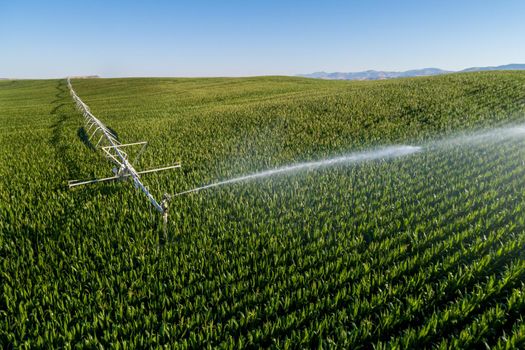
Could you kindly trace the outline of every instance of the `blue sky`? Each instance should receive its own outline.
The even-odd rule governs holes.
[[[455,0],[383,1],[375,0],[275,1],[271,0],[219,1],[126,1],[96,0],[44,1],[0,0],[0,77],[37,78],[92,74],[108,77],[119,76],[210,76],[289,75],[319,71],[402,70],[427,67],[436,67],[453,70],[473,66],[497,65],[509,63],[525,63],[525,0]]]

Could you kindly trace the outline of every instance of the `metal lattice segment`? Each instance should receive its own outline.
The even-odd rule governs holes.
[[[102,178],[89,180],[71,180],[67,182],[70,188],[82,185],[94,183],[107,182],[119,180],[131,176],[130,174],[125,174],[106,178]],[[159,168],[145,170],[136,172],[140,175],[166,170],[178,168],[182,167],[180,164],[176,164],[170,166]]]
[[[91,112],[89,108],[77,95],[72,86],[70,78],[67,78],[67,82],[70,93],[78,109],[84,117],[86,125],[86,133],[89,137],[90,142],[93,140],[97,140],[95,147],[101,149],[108,160],[115,164],[113,171],[115,176],[104,178],[88,180],[72,180],[68,182],[70,188],[82,185],[127,179],[131,179],[135,187],[143,192],[155,209],[167,217],[167,199],[166,194],[160,203],[155,199],[146,186],[144,186],[140,180],[140,174],[151,173],[166,170],[180,168],[180,162],[169,166],[141,171],[137,171],[128,159],[128,154],[121,148],[136,146],[142,146],[134,160],[136,162],[147,146],[147,141],[123,144],[118,140],[117,136],[98,119]]]

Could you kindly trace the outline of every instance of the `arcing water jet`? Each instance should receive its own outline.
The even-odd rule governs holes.
[[[327,159],[290,165],[221,181],[178,193],[174,196],[178,196],[195,192],[224,185],[295,172],[338,165],[351,164],[380,159],[390,159],[413,154],[418,152],[429,151],[439,148],[462,146],[499,142],[508,139],[525,136],[525,125],[516,125],[507,127],[495,128],[490,130],[467,134],[461,134],[427,143],[421,146],[400,145],[381,148],[368,151],[358,152],[353,153],[343,156]]]
[[[300,163],[264,171],[222,181],[203,186],[176,194],[175,196],[186,194],[224,185],[245,181],[273,176],[287,173],[291,173],[303,170],[307,170],[345,164],[353,164],[371,160],[386,159],[395,158],[412,154],[421,151],[422,147],[416,146],[400,145],[376,149],[371,151],[357,152],[344,156],[316,161]]]

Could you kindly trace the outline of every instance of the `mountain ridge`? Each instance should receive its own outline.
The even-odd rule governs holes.
[[[497,70],[525,70],[525,64],[508,64],[506,65],[478,67],[472,67],[457,71],[445,70],[433,67],[403,71],[385,71],[369,70],[357,72],[323,72],[323,71],[306,74],[300,74],[297,76],[311,78],[331,80],[379,80],[399,78],[409,77],[428,76],[466,72],[492,71]]]

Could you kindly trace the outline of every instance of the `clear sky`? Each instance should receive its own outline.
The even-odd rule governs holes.
[[[456,70],[472,66],[497,65],[511,63],[525,63],[525,0],[417,0],[412,1],[378,0],[317,1],[231,0],[141,1],[83,0],[53,1],[0,0],[0,77],[37,78],[97,74],[105,77],[122,76],[209,76],[290,75],[320,71],[401,70],[428,67]]]

